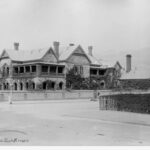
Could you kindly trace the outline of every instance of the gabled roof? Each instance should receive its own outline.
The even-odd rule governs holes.
[[[103,65],[99,62],[101,61],[97,61],[99,60],[97,59],[93,56],[90,55],[85,51],[84,50],[80,45],[76,46],[78,45],[72,45],[74,46],[60,47],[60,53],[59,60],[62,61],[66,61],[74,52],[78,47],[81,48],[88,59],[90,61],[91,65]]]
[[[60,47],[60,50],[59,61],[67,61],[67,59],[79,48],[82,52],[83,50],[83,52],[91,64],[91,59],[89,58],[87,54],[84,50],[80,45],[76,46],[78,45],[72,45],[74,46]]]
[[[54,56],[55,54],[52,49],[53,48],[42,48],[44,49],[40,49],[30,50],[32,51],[26,50],[27,51],[23,50],[19,50],[17,51],[13,49],[5,49],[2,53],[0,57],[0,59],[5,52],[6,52],[10,58],[11,60],[16,61],[22,61],[20,62],[25,61],[29,61],[38,60],[42,59],[49,50],[51,50],[53,52]]]
[[[77,47],[78,46],[74,45],[72,46],[68,46],[60,47],[59,52],[59,59],[60,61],[64,61],[68,59],[70,55],[74,52]]]

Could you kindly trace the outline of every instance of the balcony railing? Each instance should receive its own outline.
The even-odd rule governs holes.
[[[91,77],[105,77],[106,75],[107,74],[102,75],[96,74],[90,74]]]
[[[65,74],[63,73],[52,73],[46,72],[42,72],[38,74],[40,77],[65,77]],[[33,73],[13,73],[13,77],[36,77],[37,75],[37,73],[35,72],[31,72]]]
[[[27,73],[13,73],[13,77],[32,77],[36,76],[36,72],[31,72]]]
[[[57,76],[61,77],[64,77],[66,75],[63,73],[53,73],[49,72],[51,73],[46,72],[42,72],[41,71],[40,76],[44,76],[45,78],[45,76],[50,77],[59,77]]]

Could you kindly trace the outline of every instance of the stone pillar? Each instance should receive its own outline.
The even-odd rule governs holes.
[[[62,83],[64,84],[63,85],[62,90],[65,90],[66,88],[66,81]]]
[[[97,75],[99,75],[99,70],[97,68]]]
[[[23,91],[26,91],[26,83],[27,82],[23,81]]]
[[[56,66],[56,75],[58,75],[58,66]]]
[[[48,67],[48,74],[50,74],[50,64]]]
[[[32,68],[30,64],[30,73],[32,73]]]
[[[26,73],[26,70],[24,65],[24,73]]]
[[[57,90],[58,88],[58,83],[56,81],[55,84],[54,90]]]
[[[41,72],[41,65],[36,65],[36,75],[39,76],[40,76]]]
[[[20,91],[20,82],[17,82],[17,91]]]
[[[12,61],[11,64],[9,67],[9,77],[11,78],[13,75],[13,70]]]
[[[4,83],[2,83],[2,90],[4,90]]]
[[[20,67],[18,67],[18,74],[20,74]]]

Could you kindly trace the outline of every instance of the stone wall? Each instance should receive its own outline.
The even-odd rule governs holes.
[[[70,91],[30,91],[26,92],[22,91],[13,91],[13,99],[12,97],[13,101],[32,100],[51,100],[68,99],[91,99],[93,96],[93,90],[87,90],[89,91],[85,90],[79,91],[80,90],[76,90],[72,91],[68,92]],[[3,100],[7,101],[10,95],[10,91],[2,91],[0,94],[0,101],[5,101]]]

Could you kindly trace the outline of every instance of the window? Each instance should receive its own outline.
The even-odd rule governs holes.
[[[29,86],[29,84],[30,83],[26,82],[26,90],[28,90]]]
[[[14,73],[18,74],[18,67],[14,67]]]
[[[77,74],[78,74],[78,67],[76,66],[74,66],[74,73]]]
[[[23,83],[20,83],[20,90],[23,90]]]
[[[56,66],[50,66],[50,72],[52,73],[56,73]]]
[[[14,90],[17,90],[17,83],[14,83]]]
[[[29,73],[30,71],[30,66],[25,66],[26,73]]]
[[[20,73],[24,73],[24,67],[20,67]]]
[[[48,66],[42,66],[42,72],[47,73],[48,73]]]
[[[103,69],[99,70],[99,75],[105,75],[106,71],[106,69]]]
[[[105,81],[101,81],[100,84],[100,86],[102,89],[105,88]]]
[[[97,75],[97,70],[95,69],[91,69],[90,72],[91,75]]]
[[[33,81],[32,86],[33,91],[35,88],[35,83]]]
[[[9,68],[8,66],[6,71],[8,72],[5,74],[9,75]]]
[[[58,67],[58,73],[61,73],[59,74],[63,73],[63,67]]]
[[[3,67],[3,71],[2,72],[4,77],[5,75],[5,67]]]
[[[36,72],[36,66],[32,66],[32,72]]]
[[[59,89],[62,89],[63,87],[63,82],[60,82],[59,85]]]
[[[80,66],[80,73],[82,76],[83,72],[83,66]]]

